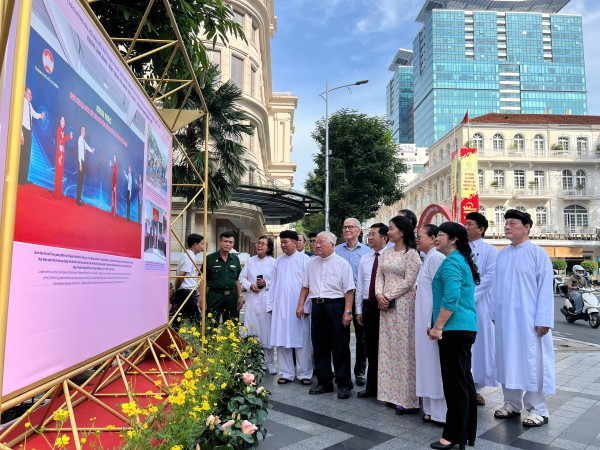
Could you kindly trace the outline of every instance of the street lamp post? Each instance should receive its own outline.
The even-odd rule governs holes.
[[[326,127],[325,146],[325,231],[330,231],[329,214],[330,210],[329,177],[329,157],[330,153],[329,146],[329,123],[328,102],[329,92],[346,87],[349,91],[351,86],[360,85],[368,83],[368,80],[363,80],[344,85],[329,89],[328,85],[328,81],[326,81],[326,91],[319,95],[324,98],[326,105],[326,112],[325,123]]]

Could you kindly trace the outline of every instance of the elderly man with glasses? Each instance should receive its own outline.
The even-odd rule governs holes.
[[[348,399],[353,386],[351,378],[350,333],[349,326],[353,318],[352,307],[355,286],[353,281],[352,270],[348,262],[334,252],[336,237],[332,233],[325,231],[318,234],[316,249],[318,257],[310,259],[302,281],[302,287],[296,311],[297,319],[303,319],[306,315],[305,303],[309,296],[312,304],[311,334],[314,352],[315,372],[317,377],[318,385],[310,389],[310,394],[315,395],[333,391],[333,378],[331,370],[332,358],[335,374],[335,380],[339,390],[338,399]]]
[[[347,218],[343,224],[342,231],[345,242],[340,244],[335,247],[335,252],[347,261],[350,265],[352,269],[354,283],[356,286],[358,279],[358,273],[361,257],[371,251],[369,247],[359,242],[359,236],[361,232],[361,226],[359,221],[355,218]],[[364,332],[364,327],[357,321],[354,301],[352,307],[353,318],[356,338],[356,356],[354,370],[357,386],[364,386],[366,381],[365,376],[367,364],[366,351],[366,344]]]

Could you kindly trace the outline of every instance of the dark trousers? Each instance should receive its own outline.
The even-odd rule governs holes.
[[[32,142],[32,131],[22,127],[22,131],[24,139],[24,143],[21,146],[19,167],[18,182],[20,184],[24,184],[27,182],[28,178],[30,163],[31,152]]]
[[[131,191],[128,190],[127,193],[127,221],[131,220],[130,219],[131,203]]]
[[[321,386],[330,387],[334,383],[331,368],[332,358],[335,374],[335,380],[338,387],[352,389],[353,385],[351,378],[350,331],[349,327],[344,327],[342,321],[345,304],[344,299],[337,299],[321,304],[313,303],[312,308],[311,337],[313,346],[315,370],[318,382]]]
[[[438,340],[443,388],[447,406],[446,424],[443,432],[442,437],[450,442],[462,444],[475,439],[477,424],[477,406],[475,397],[476,393],[471,371],[471,348],[475,340],[476,332],[468,331],[444,331],[442,340]]]
[[[192,322],[200,322],[200,315],[198,307],[198,299],[197,295],[194,290],[191,295],[179,313],[182,318],[188,320]],[[178,309],[186,299],[190,293],[190,290],[186,289],[179,289],[175,294],[174,305],[173,303],[174,313]]]
[[[353,301],[352,312],[353,310],[353,325],[354,325],[356,341],[355,354],[356,360],[355,358],[354,372],[355,376],[365,376],[365,372],[367,367],[367,354],[365,336],[364,327],[357,322],[355,311],[355,306]]]
[[[366,389],[377,392],[378,366],[379,329],[380,319],[380,311],[377,303],[372,303],[367,300],[363,300],[363,324],[366,347],[366,357],[368,361],[368,367]]]
[[[83,162],[81,162],[82,166],[82,169],[78,171],[77,184],[77,191],[76,189],[77,195],[77,201],[81,202],[82,190],[83,183],[84,177],[85,167]]]
[[[207,314],[211,313],[213,317],[211,319],[215,324],[219,324],[222,320],[223,323],[231,319],[239,320],[239,312],[237,309],[237,300],[238,294],[236,288],[232,289],[231,293],[227,296],[220,292],[212,291],[209,287],[209,292],[207,293],[206,302]]]

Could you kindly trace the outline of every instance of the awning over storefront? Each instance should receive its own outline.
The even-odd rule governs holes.
[[[322,210],[324,206],[322,200],[309,194],[277,186],[262,186],[250,184],[240,184],[234,193],[233,200],[254,205],[261,208],[267,225],[282,225],[302,219],[304,216],[313,214]]]

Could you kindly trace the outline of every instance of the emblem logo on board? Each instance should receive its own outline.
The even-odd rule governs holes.
[[[54,69],[54,58],[52,53],[49,49],[45,49],[43,52],[42,59],[43,66],[45,70],[48,74],[52,73]]]

